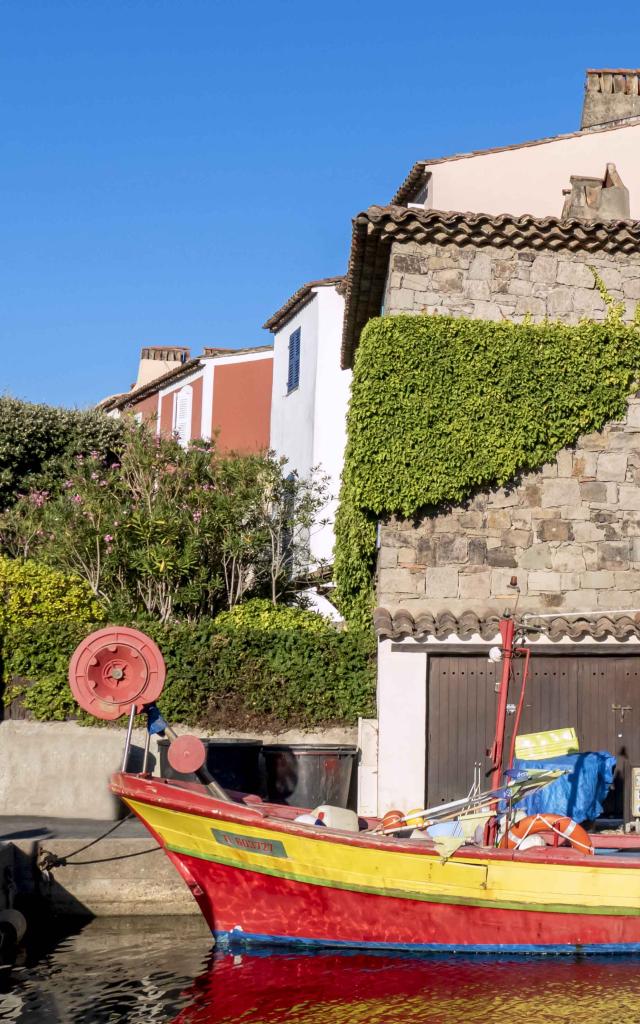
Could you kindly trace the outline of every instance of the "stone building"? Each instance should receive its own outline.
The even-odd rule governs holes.
[[[378,747],[374,767],[377,795],[365,810],[423,806],[463,796],[472,784],[474,763],[484,764],[493,729],[499,667],[487,660],[488,649],[500,641],[498,618],[507,609],[516,615],[525,643],[535,652],[521,732],[574,725],[583,749],[610,749],[618,758],[616,797],[608,811],[616,818],[639,814],[630,807],[630,769],[640,763],[640,398],[632,397],[624,421],[607,424],[601,432],[584,436],[548,465],[416,522],[390,518],[380,523],[375,624],[379,638]],[[600,176],[578,165],[571,169],[548,214],[483,212],[463,213],[433,208],[428,202],[454,180],[444,177],[438,193],[437,165],[418,173],[399,190],[392,205],[372,207],[355,218],[346,293],[342,363],[351,367],[362,328],[372,316],[399,313],[431,313],[491,320],[603,320],[607,309],[596,278],[632,320],[640,297],[640,223],[629,216],[640,196],[629,192],[602,135]],[[629,126],[635,125],[637,97],[632,102],[601,103],[602,110],[627,110]],[[590,113],[582,132],[592,132],[597,102],[587,96]]]

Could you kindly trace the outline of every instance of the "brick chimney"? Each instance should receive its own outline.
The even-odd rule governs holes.
[[[137,379],[134,386],[136,388],[148,384],[165,373],[175,369],[190,358],[190,348],[179,346],[148,346],[142,348],[141,352]]]
[[[640,69],[591,69],[586,72],[585,94],[581,122],[581,130],[612,124],[621,123],[640,116]]]

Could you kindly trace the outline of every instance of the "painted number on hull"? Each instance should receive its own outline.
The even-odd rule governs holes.
[[[215,829],[211,829],[216,842],[224,846],[247,852],[288,859],[283,843],[277,840],[272,840],[232,833]]]

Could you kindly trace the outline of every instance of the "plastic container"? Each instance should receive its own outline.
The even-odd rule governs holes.
[[[265,745],[262,749],[267,799],[271,802],[311,809],[321,804],[329,804],[341,807],[347,806],[352,775],[357,752],[357,747],[327,745],[315,746],[300,744],[287,745]]]
[[[260,778],[260,752],[262,745],[260,741],[226,739],[222,740],[212,739],[203,739],[207,751],[206,766],[211,775],[223,788],[240,792],[259,794],[261,789]],[[158,742],[159,758],[159,773],[161,777],[191,781],[197,781],[196,776],[175,773],[169,764],[167,755],[170,740],[161,738]]]

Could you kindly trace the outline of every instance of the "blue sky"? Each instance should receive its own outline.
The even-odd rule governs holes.
[[[342,272],[346,266],[352,216],[372,203],[387,201],[416,159],[516,142],[578,128],[585,67],[640,66],[640,10],[628,4],[622,21],[599,3],[476,3],[401,5],[375,0],[327,0],[315,5],[285,0],[0,0],[0,391],[35,401],[85,406],[114,391],[124,390],[135,377],[139,348],[146,344],[246,346],[270,341],[260,324],[305,280]]]

